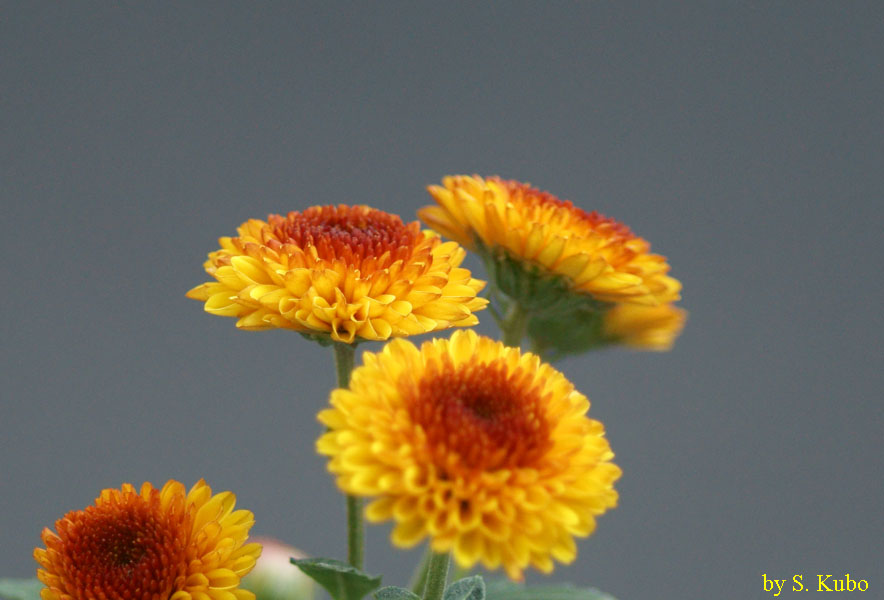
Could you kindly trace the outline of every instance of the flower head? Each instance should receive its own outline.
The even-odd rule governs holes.
[[[480,561],[489,569],[501,567],[516,580],[529,565],[549,573],[555,560],[569,563],[576,555],[575,536],[588,536],[595,528],[595,517],[616,505],[617,495],[612,483],[620,476],[601,423],[587,418],[589,403],[562,374],[532,355],[468,331],[457,331],[450,340],[438,339],[423,344],[420,349],[405,340],[392,341],[380,353],[364,353],[364,365],[354,370],[348,389],[336,389],[331,396],[332,408],[321,412],[319,418],[330,430],[318,440],[318,451],[331,457],[329,468],[341,489],[350,494],[377,498],[365,509],[369,521],[396,520],[391,539],[396,546],[410,547],[428,536],[435,552],[453,551],[456,562],[467,568]]]
[[[57,533],[45,528],[41,536],[46,548],[36,548],[33,555],[41,567],[36,574],[46,586],[41,592],[42,600],[91,600],[95,598],[125,598],[131,600],[254,600],[254,594],[239,588],[240,578],[251,570],[261,552],[260,544],[245,544],[254,519],[250,510],[234,510],[235,496],[230,491],[212,495],[211,488],[201,480],[187,492],[181,483],[171,480],[160,490],[145,482],[139,491],[127,483],[120,489],[104,489],[91,507],[71,512],[55,522]]]
[[[443,185],[427,188],[438,204],[420,209],[419,215],[430,227],[470,248],[478,250],[496,263],[514,261],[534,276],[551,276],[562,281],[567,288],[602,302],[625,302],[652,305],[678,300],[680,283],[667,275],[669,268],[664,257],[650,253],[650,244],[634,234],[623,224],[594,212],[585,212],[571,203],[517,181],[507,181],[496,177],[450,176],[443,179]],[[497,272],[498,283],[506,293],[523,302],[506,273]],[[512,265],[498,265],[498,270],[512,270]]]
[[[318,206],[284,216],[270,215],[266,221],[252,219],[239,226],[237,237],[220,237],[221,249],[211,253],[204,269],[216,280],[191,289],[187,296],[204,302],[207,313],[238,318],[237,327],[250,330],[286,328],[347,343],[418,334],[459,326],[472,326],[478,322],[474,312],[485,307],[487,300],[475,297],[485,283],[472,278],[468,270],[459,267],[466,252],[454,242],[443,243],[434,232],[422,231],[417,222],[405,225],[399,217],[367,206]]]

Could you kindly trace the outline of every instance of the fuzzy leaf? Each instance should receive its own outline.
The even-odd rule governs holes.
[[[420,597],[416,595],[412,592],[404,588],[392,586],[388,586],[380,589],[374,593],[374,597],[378,600],[420,600]]]
[[[485,600],[486,596],[486,592],[484,580],[481,576],[472,576],[457,581],[451,584],[445,592],[443,600]]]
[[[570,584],[531,586],[525,586],[502,580],[488,582],[487,589],[487,600],[617,600],[612,596],[593,588],[577,588]]]
[[[291,562],[327,590],[334,600],[359,600],[379,587],[381,582],[381,576],[373,577],[343,562],[326,558],[318,558],[296,559],[292,558]]]
[[[0,579],[0,597],[4,600],[40,600],[40,590],[45,587],[42,582],[35,578],[33,579]]]

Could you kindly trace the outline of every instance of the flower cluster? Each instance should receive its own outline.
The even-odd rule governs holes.
[[[615,483],[621,474],[601,423],[588,417],[590,401],[544,359],[614,344],[654,350],[669,350],[684,325],[686,313],[675,305],[681,288],[665,260],[623,224],[517,181],[454,175],[428,190],[437,203],[418,212],[430,230],[367,206],[316,206],[241,224],[236,237],[222,237],[203,267],[212,279],[186,292],[211,314],[237,318],[236,327],[248,330],[290,329],[324,345],[333,344],[340,382],[318,419],[328,428],[315,445],[348,500],[349,565],[326,559],[295,559],[303,574],[288,563],[295,550],[270,541],[266,558],[255,570],[263,546],[246,540],[254,520],[251,511],[236,510],[232,492],[214,494],[202,479],[188,491],[175,480],[156,490],[150,483],[103,490],[92,507],[70,512],[41,534],[45,546],[34,550],[43,600],[300,600],[313,596],[311,577],[338,596],[363,597],[375,580],[362,572],[360,497],[371,498],[364,515],[372,522],[394,521],[391,542],[407,548],[426,540],[433,554],[415,588],[427,600],[442,599],[450,553],[462,568],[502,569],[517,582],[529,566],[546,573],[576,558],[576,539],[592,534],[598,517],[618,504]],[[485,285],[462,266],[464,246],[478,253],[489,270],[498,321],[509,346],[467,330],[417,346],[403,339],[392,340],[377,352],[365,352],[362,366],[353,370],[354,344],[472,326],[489,301],[478,295]],[[518,346],[527,334],[535,352],[523,352]],[[255,568],[250,583],[259,598],[241,580]],[[412,597],[402,589],[395,597]]]

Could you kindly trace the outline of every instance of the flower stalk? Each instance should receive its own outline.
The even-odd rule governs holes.
[[[364,562],[364,523],[362,515],[362,502],[357,496],[347,495],[346,505],[347,509],[347,528],[348,562],[357,569],[362,569]],[[355,360],[355,345],[336,341],[333,345],[338,388],[348,387]]]
[[[334,342],[333,347],[337,381],[338,388],[344,388],[349,385],[350,375],[354,367],[355,359],[355,344],[339,342]]]
[[[450,561],[450,553],[447,552],[439,554],[434,552],[431,557],[427,569],[426,588],[424,596],[424,600],[440,600],[443,596],[447,580]]]
[[[363,552],[364,544],[364,524],[362,514],[362,503],[361,499],[355,496],[347,495],[348,546],[348,562],[354,567],[361,570],[363,568],[364,560]]]
[[[423,596],[424,591],[426,584],[430,563],[434,554],[431,548],[428,546],[412,578],[410,586],[413,593],[418,596]]]
[[[520,347],[521,341],[524,337],[526,332],[528,320],[528,315],[517,301],[511,301],[504,318],[500,324],[502,335],[502,341],[506,346],[515,347]]]

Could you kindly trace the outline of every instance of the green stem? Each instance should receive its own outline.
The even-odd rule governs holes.
[[[347,499],[347,527],[348,561],[353,567],[362,570],[364,561],[364,525],[362,513],[362,502],[360,498],[348,494]],[[355,360],[355,344],[350,344],[339,342],[333,343],[338,388],[348,387]]]
[[[362,499],[348,494],[347,499],[348,541],[348,562],[354,567],[361,570],[363,567],[364,559],[363,555],[364,549],[364,525],[362,515]]]
[[[337,379],[337,386],[341,388],[349,386],[350,375],[354,367],[355,357],[355,344],[349,344],[341,342],[333,342],[334,355]]]
[[[527,327],[528,315],[521,307],[518,302],[514,300],[510,304],[505,317],[501,323],[502,336],[502,340],[505,345],[513,347],[520,347],[521,341],[525,335]]]
[[[441,554],[433,553],[428,566],[427,573],[426,589],[423,598],[426,600],[441,600],[446,586],[450,559],[450,553]]]
[[[452,581],[456,581],[460,580],[469,576],[472,570],[473,569],[462,567],[456,564],[452,574]]]
[[[410,585],[412,592],[419,597],[423,595],[428,573],[429,567],[433,553],[431,549],[428,546],[412,578]]]

